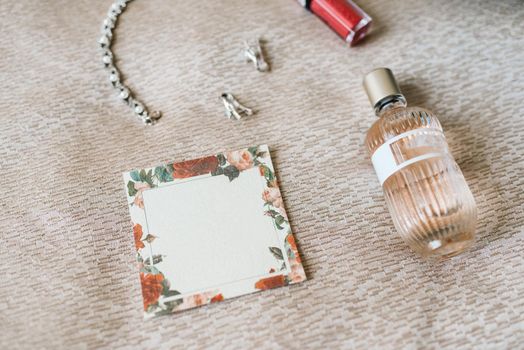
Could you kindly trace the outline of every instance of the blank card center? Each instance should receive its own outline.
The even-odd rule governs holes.
[[[175,284],[181,293],[188,293],[267,274],[269,269],[274,265],[274,258],[268,252],[268,247],[279,246],[276,232],[270,217],[264,215],[264,202],[261,197],[264,187],[258,168],[244,171],[242,176],[231,182],[226,176],[219,176],[189,179],[185,182],[175,184],[146,191],[143,194],[148,233],[156,237],[155,244],[150,250],[149,254],[155,255],[154,246],[161,247],[163,252],[169,252],[157,266],[171,283]]]

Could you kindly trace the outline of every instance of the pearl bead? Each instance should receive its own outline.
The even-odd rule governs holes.
[[[114,21],[110,20],[112,19],[106,18],[103,23],[105,27],[112,28],[114,28]]]
[[[116,82],[118,79],[117,75],[115,74],[111,74],[109,78],[111,82]]]
[[[121,91],[120,95],[119,95],[121,99],[125,100],[126,99],[129,97],[129,91],[125,89],[126,90]]]
[[[139,105],[138,104],[135,108],[135,112],[138,114],[142,113],[144,110],[143,106]]]
[[[103,63],[107,64],[111,63],[112,60],[110,56],[108,55],[104,55],[102,61],[103,59]]]
[[[107,45],[109,44],[109,40],[107,36],[105,35],[101,37],[99,41],[99,43],[103,45]]]

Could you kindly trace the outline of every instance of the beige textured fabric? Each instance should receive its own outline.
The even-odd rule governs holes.
[[[523,349],[524,340],[524,77],[524,6],[522,1],[396,1],[360,0],[360,4],[376,19],[375,32],[362,45],[349,49],[321,22],[291,1],[232,0],[228,1],[135,1],[123,16],[115,49],[129,82],[151,107],[166,114],[159,125],[145,129],[116,97],[101,66],[97,43],[99,27],[111,1],[78,0],[31,1],[4,0],[0,1],[0,146],[2,222],[0,252],[0,349],[46,348],[51,349],[179,349],[202,348],[231,349],[354,349],[372,348]],[[180,160],[260,143],[270,144],[288,210],[309,278],[307,283],[251,295],[147,322],[142,321],[141,299],[121,172],[170,160]],[[364,134],[375,119],[360,84],[364,72],[384,64],[395,71],[410,103],[434,109],[442,120],[450,145],[474,193],[479,207],[478,241],[472,251],[452,261],[434,265],[422,261],[406,247],[395,232],[363,143]],[[260,36],[265,38],[273,72],[261,75],[239,57],[242,40]],[[237,124],[227,121],[217,96],[225,91],[233,92],[258,114]]]

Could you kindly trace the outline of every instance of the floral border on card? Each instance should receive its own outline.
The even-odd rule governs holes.
[[[133,227],[133,234],[136,251],[136,260],[138,265],[143,298],[144,314],[145,318],[177,312],[203,305],[218,302],[241,295],[283,286],[304,281],[306,277],[289,223],[269,153],[268,146],[251,147],[237,151],[221,153],[207,157],[132,171],[123,174]],[[226,176],[231,183],[245,171],[257,167],[264,183],[264,189],[260,196],[261,202],[261,215],[266,215],[272,218],[275,230],[284,250],[279,247],[268,247],[268,253],[274,256],[276,265],[262,278],[249,279],[231,283],[234,288],[228,288],[228,293],[223,292],[220,287],[184,295],[180,293],[156,266],[166,257],[161,254],[153,254],[153,246],[157,238],[153,233],[148,232],[144,210],[143,191],[168,185],[194,177]],[[131,207],[139,209],[131,211]]]

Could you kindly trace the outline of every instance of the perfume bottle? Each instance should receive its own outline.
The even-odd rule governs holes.
[[[371,17],[368,15],[351,0],[298,0],[299,4],[316,15],[322,20],[331,28],[343,39],[352,46],[365,37],[371,25],[372,21]]]
[[[363,85],[378,118],[369,130],[365,141],[375,170],[384,192],[386,201],[396,229],[408,245],[423,256],[431,258],[443,258],[457,255],[472,245],[474,241],[477,214],[475,201],[462,173],[450,152],[440,123],[434,114],[428,110],[416,107],[408,107],[391,70],[384,68],[378,68],[364,76]]]

